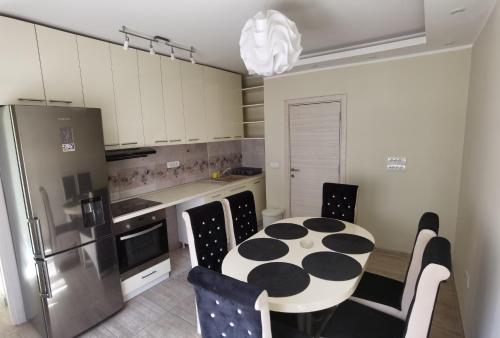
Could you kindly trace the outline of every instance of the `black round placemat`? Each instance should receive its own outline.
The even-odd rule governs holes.
[[[345,229],[345,224],[341,221],[335,219],[325,218],[310,218],[303,222],[303,225],[307,228],[314,231],[323,232],[337,232],[341,231]]]
[[[280,258],[284,256],[288,253],[289,249],[288,245],[281,241],[276,239],[266,238],[258,238],[254,239],[251,239],[244,242],[238,247],[238,251],[240,255],[248,259],[259,261],[267,261],[276,259]]]
[[[363,237],[357,235],[351,234],[344,234],[335,234],[329,235],[323,238],[322,243],[328,248],[332,250],[348,254],[361,254],[371,252],[374,248],[374,243],[367,239]]]
[[[301,292],[307,288],[310,282],[310,275],[300,267],[293,264],[282,262],[272,262],[263,264],[251,270],[247,277],[247,282],[266,290],[267,290],[269,297],[286,297],[295,295]]]
[[[313,253],[305,257],[302,261],[302,265],[305,271],[316,277],[323,279],[334,281],[347,281],[360,275],[362,271],[362,267],[356,260],[349,256],[340,253],[324,251],[325,252],[319,252]]]
[[[276,223],[266,227],[264,231],[268,236],[279,239],[287,240],[298,239],[303,237],[307,235],[308,231],[305,227],[294,223]]]

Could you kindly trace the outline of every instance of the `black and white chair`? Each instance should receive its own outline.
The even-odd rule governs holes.
[[[194,268],[189,272],[188,281],[194,286],[195,290],[198,313],[198,319],[201,329],[201,336],[205,338],[223,337],[248,338],[257,337],[268,338],[272,337],[277,338],[302,338],[307,336],[281,323],[271,323],[267,292],[257,287],[199,266]]]
[[[250,191],[245,191],[226,197],[222,202],[226,212],[230,247],[233,248],[253,235],[258,232],[257,218],[253,193]]]
[[[440,284],[451,276],[451,253],[449,240],[441,237],[435,237],[430,240],[425,249],[419,273],[415,290],[407,316],[403,320],[350,300],[343,303],[337,308],[322,335],[329,338],[356,338],[360,337],[367,338],[417,338],[428,337],[431,325],[434,308]]]
[[[418,229],[413,248],[410,263],[407,270],[404,282],[365,271],[351,300],[362,304],[388,314],[402,319],[406,318],[409,309],[412,301],[417,281],[421,268],[423,254],[426,247],[430,240],[438,235],[439,227],[439,219],[438,215],[432,212],[426,212],[421,217],[418,225]]]
[[[323,195],[321,217],[333,218],[353,223],[354,223],[356,202],[358,186],[355,185],[332,183],[323,183]]]
[[[222,262],[228,251],[226,229],[224,211],[221,202],[217,201],[186,210],[182,213],[187,229],[187,234],[192,268],[199,265],[221,273]]]

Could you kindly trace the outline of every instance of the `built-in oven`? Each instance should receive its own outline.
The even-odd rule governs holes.
[[[122,281],[138,274],[161,262],[169,259],[169,253],[166,218],[164,209],[138,216],[114,224],[114,231],[119,260],[119,267]]]

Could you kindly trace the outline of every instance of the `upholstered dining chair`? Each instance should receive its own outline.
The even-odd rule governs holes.
[[[438,235],[439,227],[439,219],[438,215],[432,212],[425,212],[420,219],[409,266],[408,266],[404,282],[369,272],[364,273],[358,286],[354,294],[350,299],[354,301],[396,317],[403,319],[407,316],[415,290],[415,286],[421,269],[422,259],[425,249],[430,240]]]
[[[198,320],[203,338],[225,337],[246,338],[258,337],[267,338],[306,338],[307,336],[280,322],[271,322],[269,309],[267,292],[257,287],[199,266],[192,269],[188,275],[188,281],[194,286],[198,313]]]
[[[258,232],[258,229],[256,213],[254,197],[252,191],[245,191],[226,197],[222,202],[226,213],[230,247],[233,248],[253,235]]]
[[[354,223],[356,202],[358,186],[355,185],[332,183],[323,183],[322,208],[321,215],[322,217],[333,218],[353,223]]]
[[[226,229],[224,211],[221,202],[216,201],[186,210],[182,214],[184,220],[186,225],[191,264],[194,267],[199,265],[221,273],[222,262],[228,251]]]
[[[406,317],[401,319],[356,302],[349,300],[341,304],[334,313],[322,336],[330,338],[380,338],[384,337],[399,338],[415,338],[428,337],[431,325],[436,299],[441,282],[447,280],[451,274],[451,256],[450,243],[447,239],[440,237],[435,237],[430,240],[425,249],[415,289],[410,308]]]

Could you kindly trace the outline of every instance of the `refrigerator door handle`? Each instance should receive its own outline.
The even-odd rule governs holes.
[[[30,236],[33,253],[36,259],[37,258],[44,258],[45,256],[45,250],[42,235],[41,225],[39,219],[36,217],[32,219],[29,219],[28,224],[29,222]]]
[[[40,296],[47,299],[52,298],[52,293],[50,281],[49,274],[47,266],[47,262],[44,260],[37,260],[36,262],[38,278]]]

